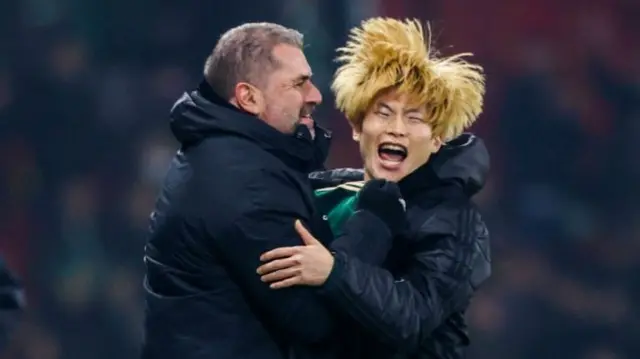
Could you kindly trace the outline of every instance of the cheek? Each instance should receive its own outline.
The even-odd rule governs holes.
[[[433,148],[430,139],[422,137],[422,139],[416,139],[412,141],[410,152],[411,162],[413,166],[417,168],[426,163],[432,154]]]
[[[415,168],[417,168],[423,165],[427,162],[430,157],[431,153],[425,150],[425,151],[418,153],[417,154],[417,155],[412,162],[413,162]]]
[[[360,133],[358,143],[359,151],[361,155],[362,160],[366,162],[370,156],[372,145],[369,137],[362,133]]]
[[[267,111],[271,111],[275,108],[279,107],[278,105],[279,101],[278,97],[271,94],[263,96],[263,100],[262,107]]]
[[[280,109],[286,109],[291,107],[300,102],[301,98],[300,94],[296,90],[288,89],[283,91],[272,92],[268,97],[266,97],[269,107]]]
[[[304,97],[302,93],[298,90],[292,89],[290,89],[280,98],[288,100],[285,102],[290,105],[296,105],[300,104],[304,102]]]
[[[369,155],[373,152],[375,145],[375,137],[371,135],[371,134],[367,132],[364,126],[361,133],[360,131],[358,143],[359,145],[360,151],[364,157]]]
[[[360,142],[363,143],[370,143],[368,144],[374,143],[376,138],[383,132],[381,127],[374,119],[365,118],[362,122],[360,126]]]
[[[287,91],[287,93],[283,95],[277,100],[279,104],[281,109],[285,112],[293,114],[298,114],[303,104],[303,99],[301,95],[298,91]]]
[[[363,160],[367,160],[367,157],[368,159],[370,151],[367,142],[361,139],[359,142],[359,149]]]
[[[363,120],[360,127],[360,135],[359,144],[362,155],[364,160],[371,159],[375,154],[377,157],[377,148],[378,140],[384,131],[384,125],[374,117],[367,115]]]
[[[286,101],[282,101],[283,99],[282,98],[278,98],[273,101],[269,102],[266,107],[266,111],[272,115],[281,116],[290,112],[289,107],[287,107],[287,103]]]

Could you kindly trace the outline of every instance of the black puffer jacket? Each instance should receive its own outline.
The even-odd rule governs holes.
[[[313,287],[295,287],[272,291],[255,271],[261,264],[260,255],[273,248],[300,245],[302,241],[294,229],[294,222],[299,219],[323,242],[331,242],[331,230],[314,207],[313,193],[306,175],[323,161],[330,135],[318,128],[313,143],[305,126],[299,127],[295,136],[285,135],[258,119],[228,104],[203,83],[197,90],[184,94],[171,113],[173,133],[182,145],[172,162],[151,217],[150,230],[145,252],[146,276],[145,280],[146,300],[145,337],[142,359],[334,359],[336,351],[342,348],[335,340],[342,321]],[[372,240],[381,236],[388,241],[392,236],[384,223],[370,213],[353,216],[354,235]]]
[[[2,259],[0,257],[0,353],[2,351],[4,344],[8,339],[11,334],[12,329],[17,321],[17,317],[22,311],[25,304],[22,286],[5,265]]]
[[[325,288],[325,295],[341,310],[347,313],[359,323],[358,347],[357,356],[363,358],[424,358],[455,359],[462,358],[469,341],[464,314],[475,291],[491,274],[488,231],[471,197],[483,187],[489,167],[489,157],[483,142],[473,135],[465,134],[443,147],[428,163],[400,181],[399,185],[407,204],[409,227],[404,235],[394,240],[394,245],[385,262],[376,267],[359,262],[357,254],[338,255],[335,269],[343,279],[333,287]],[[331,171],[312,173],[311,178],[316,188],[362,179],[362,171],[354,169],[339,169]]]

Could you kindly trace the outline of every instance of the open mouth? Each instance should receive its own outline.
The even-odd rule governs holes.
[[[389,142],[385,142],[380,144],[378,148],[378,154],[381,160],[392,163],[400,164],[405,160],[408,154],[408,150],[405,146],[398,144]]]
[[[312,115],[314,108],[311,106],[305,106],[300,112],[300,119],[313,120]]]
[[[303,108],[300,113],[300,115],[298,123],[299,124],[305,125],[309,130],[312,139],[316,138],[315,137],[315,134],[314,121],[312,117],[313,108]]]

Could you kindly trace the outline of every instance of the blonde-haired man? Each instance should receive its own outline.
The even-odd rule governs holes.
[[[331,305],[355,320],[347,326],[354,337],[348,356],[352,358],[462,358],[465,347],[469,344],[464,315],[474,291],[490,276],[490,266],[487,228],[470,198],[483,187],[488,168],[488,154],[481,140],[472,135],[462,134],[481,114],[485,89],[482,68],[464,61],[465,54],[440,58],[432,48],[429,33],[425,34],[419,21],[374,18],[353,29],[348,44],[340,49],[342,66],[337,71],[333,85],[338,108],[344,113],[352,127],[354,140],[358,142],[364,165],[363,171],[343,169],[313,174],[313,178],[323,183],[341,183],[337,186],[316,190],[317,207],[325,216],[337,238],[327,249],[298,224],[298,230],[306,245],[273,250],[263,255],[264,264],[257,272],[275,289],[297,285],[316,285]],[[406,206],[407,224],[404,232],[386,244],[364,240],[357,242],[342,236],[345,223],[357,209],[363,184],[371,180],[387,180],[397,183]],[[363,181],[348,181],[361,175]]]

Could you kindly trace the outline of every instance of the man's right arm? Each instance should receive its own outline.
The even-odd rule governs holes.
[[[231,275],[260,314],[266,318],[283,332],[300,341],[310,343],[319,342],[335,333],[334,328],[333,316],[315,288],[307,287],[297,287],[279,290],[270,289],[267,283],[262,282],[256,271],[261,264],[260,254],[276,248],[302,245],[302,241],[295,231],[294,224],[297,219],[304,221],[308,220],[308,215],[297,210],[296,200],[302,205],[302,195],[292,184],[266,173],[257,181],[244,187],[238,198],[242,203],[224,208],[222,203],[216,203],[221,196],[213,196],[214,203],[222,208],[216,211],[211,209],[208,218],[204,217],[204,225],[216,251]]]

